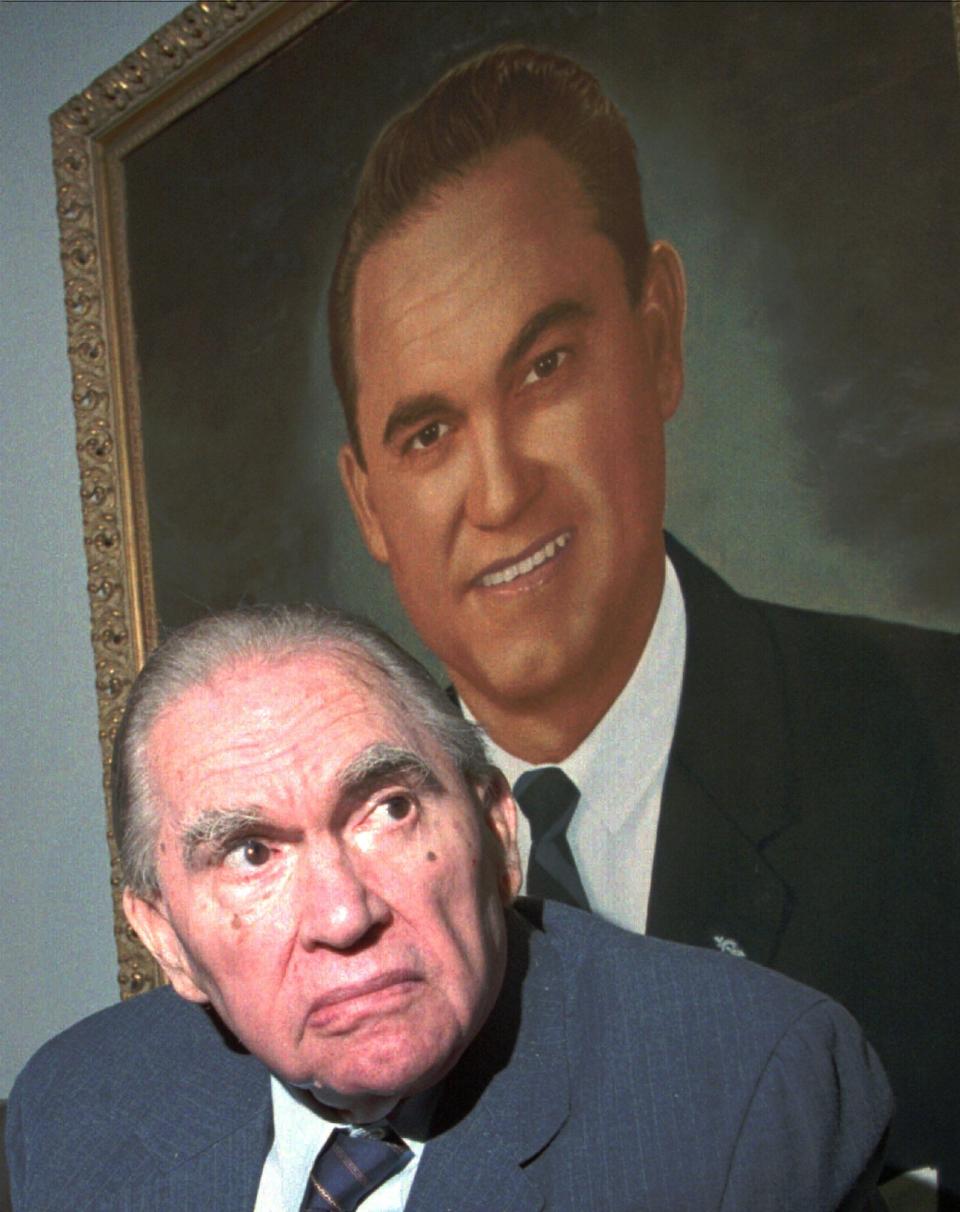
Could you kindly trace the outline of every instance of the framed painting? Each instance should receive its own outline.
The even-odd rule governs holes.
[[[129,685],[161,632],[212,610],[257,602],[311,600],[368,614],[433,665],[357,533],[335,469],[344,429],[326,355],[325,290],[364,155],[382,125],[457,61],[496,43],[523,41],[567,52],[596,74],[628,118],[638,149],[652,235],[669,238],[684,256],[690,297],[686,334],[687,392],[670,434],[668,526],[745,592],[783,602],[953,628],[960,626],[960,549],[954,533],[960,487],[960,87],[955,4],[941,3],[669,3],[328,0],[201,0],[51,116],[104,769]],[[110,837],[122,994],[153,987],[160,974],[121,919],[117,857]]]

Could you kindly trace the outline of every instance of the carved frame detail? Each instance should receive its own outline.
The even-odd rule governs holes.
[[[339,0],[199,0],[50,116],[78,459],[92,629],[120,994],[125,998],[165,983],[160,969],[126,923],[121,906],[122,876],[110,820],[109,796],[112,744],[132,682],[155,643],[157,630],[144,493],[135,354],[127,289],[122,161],[125,155],[336,6]]]

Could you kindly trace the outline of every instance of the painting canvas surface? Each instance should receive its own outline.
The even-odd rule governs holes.
[[[326,354],[326,286],[363,157],[381,126],[456,61],[499,42],[524,41],[568,52],[595,73],[626,115],[637,144],[651,235],[671,240],[684,258],[689,290],[684,401],[669,428],[668,527],[744,592],[788,603],[955,628],[960,624],[960,554],[954,524],[960,492],[960,286],[960,95],[951,11],[948,4],[372,3],[340,8],[128,156],[125,167],[129,260],[157,608],[164,629],[216,608],[257,601],[306,600],[361,610],[418,648],[385,574],[366,554],[340,487],[335,460],[344,431]]]

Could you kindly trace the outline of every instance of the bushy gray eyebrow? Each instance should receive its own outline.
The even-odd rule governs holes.
[[[367,747],[341,771],[339,777],[341,801],[355,802],[364,798],[381,785],[394,781],[401,781],[412,789],[421,789],[440,794],[446,789],[433,768],[423,756],[411,750],[383,742],[377,742]]]
[[[225,852],[234,842],[267,826],[267,818],[259,807],[252,804],[233,809],[208,809],[203,811],[191,825],[182,831],[180,838],[181,855],[187,869],[195,869],[200,866],[199,851],[205,850],[221,853]]]
[[[413,790],[425,790],[438,795],[446,789],[431,765],[419,754],[405,748],[378,742],[366,748],[341,771],[338,778],[338,803],[348,805],[362,801],[380,786],[399,780]],[[204,810],[180,835],[180,845],[183,862],[188,869],[195,870],[202,866],[201,852],[224,854],[238,840],[271,830],[269,818],[259,806],[252,804],[234,808]]]

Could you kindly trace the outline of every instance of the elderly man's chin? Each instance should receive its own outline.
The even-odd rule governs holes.
[[[454,1066],[470,1041],[468,1036],[458,1033],[452,1038],[382,1041],[378,1044],[359,1046],[340,1061],[332,1064],[329,1057],[319,1060],[312,1073],[298,1068],[297,1075],[279,1073],[295,1085],[309,1089],[321,1103],[351,1119],[368,1120],[385,1115],[400,1100],[429,1089],[441,1081]]]

